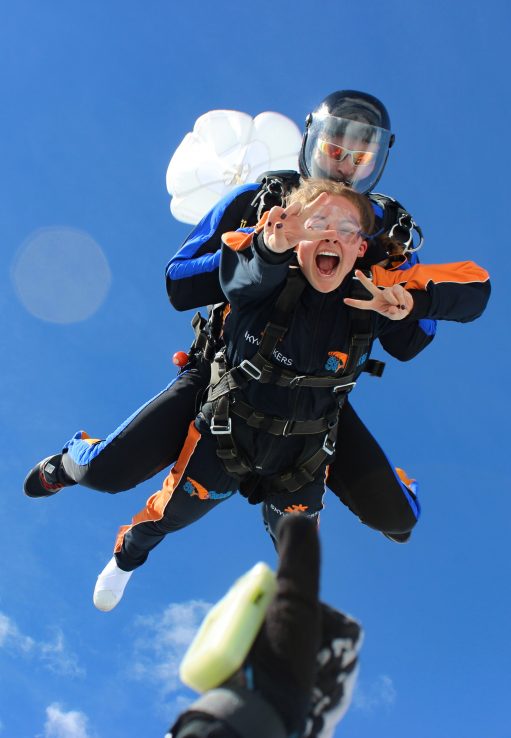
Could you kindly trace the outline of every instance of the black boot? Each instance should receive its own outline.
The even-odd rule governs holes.
[[[24,484],[24,493],[31,498],[47,497],[56,493],[66,486],[77,484],[67,476],[62,468],[62,454],[57,454],[46,458],[39,462],[29,473],[25,479]]]
[[[409,531],[404,533],[392,533],[382,532],[384,536],[390,540],[394,541],[394,542],[403,544],[408,542],[413,532]]]

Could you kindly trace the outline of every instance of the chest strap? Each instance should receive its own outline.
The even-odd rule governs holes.
[[[231,399],[230,408],[231,414],[243,419],[248,426],[276,436],[307,435],[314,435],[325,433],[335,421],[337,416],[338,410],[328,418],[320,418],[313,420],[298,420],[284,419],[270,416],[256,410],[250,405],[242,401],[238,398]]]

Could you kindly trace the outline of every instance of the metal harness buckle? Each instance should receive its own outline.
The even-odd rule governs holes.
[[[231,418],[228,418],[228,421],[226,425],[223,425],[216,423],[214,417],[210,426],[210,430],[211,434],[216,435],[224,435],[231,434],[232,428]]]
[[[239,368],[245,372],[249,377],[256,380],[260,379],[262,372],[253,364],[247,359],[245,359],[240,363]]]
[[[283,437],[287,437],[292,434],[292,429],[294,425],[295,421],[290,419],[287,419],[285,423],[282,431],[282,435]]]
[[[299,386],[301,381],[302,380],[307,378],[307,375],[297,375],[291,379],[289,383],[289,388],[293,389]]]
[[[335,451],[335,442],[330,440],[329,438],[329,434],[327,434],[324,439],[322,449],[326,454],[332,456]]]
[[[345,390],[346,391],[350,391],[355,387],[356,383],[356,381],[352,381],[345,384],[342,384],[334,386],[332,391],[335,393],[339,391]]]

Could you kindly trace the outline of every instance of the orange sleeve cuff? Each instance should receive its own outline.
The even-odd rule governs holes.
[[[407,270],[388,270],[379,266],[372,266],[373,283],[380,287],[390,287],[396,284],[401,284],[407,289],[414,289],[425,290],[430,282],[437,284],[444,283],[463,284],[487,282],[489,278],[488,272],[471,261],[434,265],[418,264]]]
[[[242,231],[234,231],[228,232],[222,235],[222,242],[234,251],[240,251],[246,249],[251,245],[254,235],[261,232],[268,218],[268,211],[266,211],[251,233],[246,233]]]

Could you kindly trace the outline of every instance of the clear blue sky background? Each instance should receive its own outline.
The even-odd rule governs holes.
[[[383,380],[362,380],[353,403],[392,459],[420,481],[423,517],[409,545],[397,546],[362,525],[329,493],[322,519],[323,599],[358,616],[367,631],[355,704],[336,735],[356,738],[509,738],[510,643],[509,336],[509,55],[510,9],[505,0],[411,3],[405,0],[294,2],[173,2],[18,0],[0,9],[1,390],[0,603],[0,736],[8,738],[161,738],[174,714],[192,695],[176,681],[176,666],[186,640],[203,613],[256,559],[276,563],[257,510],[235,499],[192,528],[167,540],[132,579],[122,604],[109,615],[95,611],[91,599],[96,576],[110,557],[117,526],[129,521],[161,479],[114,497],[74,487],[48,500],[32,501],[22,495],[23,476],[36,460],[56,450],[79,428],[101,438],[176,375],[170,356],[190,343],[189,318],[169,308],[163,282],[163,267],[189,230],[171,217],[164,176],[171,154],[199,115],[211,109],[230,108],[253,114],[276,109],[300,124],[316,102],[334,89],[358,88],[382,97],[390,111],[397,140],[379,187],[408,206],[427,236],[422,261],[476,260],[492,272],[494,293],[485,315],[474,324],[442,324],[433,345],[409,365],[389,360]],[[68,303],[79,306],[70,323],[43,320],[37,313],[64,321]],[[40,286],[54,280],[63,286],[42,302]]]

